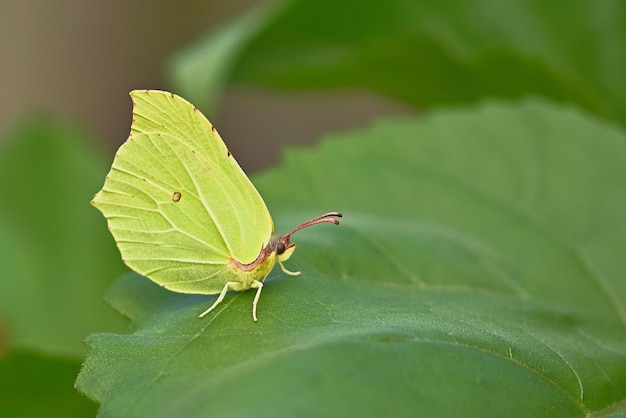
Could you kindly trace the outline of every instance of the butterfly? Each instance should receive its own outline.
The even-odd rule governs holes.
[[[173,93],[154,90],[135,90],[130,93],[133,103],[133,117],[129,137],[117,152],[102,189],[96,194],[91,203],[103,213],[125,263],[135,271],[164,287],[175,292],[201,294],[220,294],[215,301],[200,317],[205,316],[220,304],[229,290],[238,291],[257,289],[253,303],[253,320],[257,321],[256,312],[264,281],[277,263],[287,275],[299,275],[284,268],[283,262],[290,258],[297,245],[290,239],[295,232],[313,225],[324,223],[339,224],[340,212],[329,212],[305,222],[283,235],[275,235],[273,221],[262,197],[231,154],[214,127],[195,106]]]

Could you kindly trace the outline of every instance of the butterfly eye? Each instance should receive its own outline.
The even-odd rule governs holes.
[[[282,242],[278,242],[276,246],[276,253],[279,255],[284,253],[286,249],[285,244]]]

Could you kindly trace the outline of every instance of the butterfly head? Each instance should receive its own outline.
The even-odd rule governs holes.
[[[339,221],[334,218],[344,216],[339,212],[330,212],[312,219],[296,227],[286,234],[282,236],[275,236],[273,240],[273,248],[276,253],[279,262],[283,262],[290,258],[294,251],[295,251],[296,243],[290,242],[290,238],[295,232],[313,225],[323,223],[330,223],[338,225]]]
[[[278,260],[281,262],[288,260],[294,252],[296,247],[296,243],[289,242],[290,238],[289,234],[282,237],[278,236],[274,247]]]

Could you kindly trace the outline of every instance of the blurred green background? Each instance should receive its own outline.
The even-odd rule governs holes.
[[[127,93],[135,88],[173,89],[167,77],[167,64],[173,54],[213,29],[263,2],[252,0],[193,0],[182,2],[137,0],[129,2],[77,2],[69,0],[50,2],[39,0],[24,2],[9,0],[0,4],[0,63],[2,69],[0,105],[0,140],[6,140],[11,128],[33,112],[45,112],[86,129],[104,144],[108,157],[126,139],[130,125],[131,103]],[[265,88],[238,83],[226,87],[222,95],[216,98],[218,106],[206,116],[215,123],[246,171],[253,171],[278,161],[278,150],[282,144],[311,142],[322,133],[357,126],[375,115],[406,113],[413,111],[408,105],[361,88],[335,92],[269,91]]]

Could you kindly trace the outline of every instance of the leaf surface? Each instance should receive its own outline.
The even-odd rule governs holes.
[[[626,267],[622,249],[626,247],[626,165],[626,136],[620,130],[573,111],[534,101],[517,105],[489,104],[476,109],[435,112],[420,119],[383,120],[363,130],[330,136],[314,150],[289,150],[283,165],[254,179],[281,232],[323,210],[342,210],[346,216],[339,228],[312,228],[294,235],[298,248],[286,267],[304,272],[300,278],[285,277],[277,268],[267,281],[258,308],[259,323],[249,320],[253,292],[230,294],[212,314],[201,320],[197,317],[215,298],[168,292],[136,274],[124,276],[109,292],[107,300],[132,321],[130,334],[94,334],[86,340],[91,349],[77,382],[79,389],[101,403],[100,416],[291,416],[315,411],[316,415],[351,416],[569,416],[615,416],[626,413],[626,284],[622,278]]]

